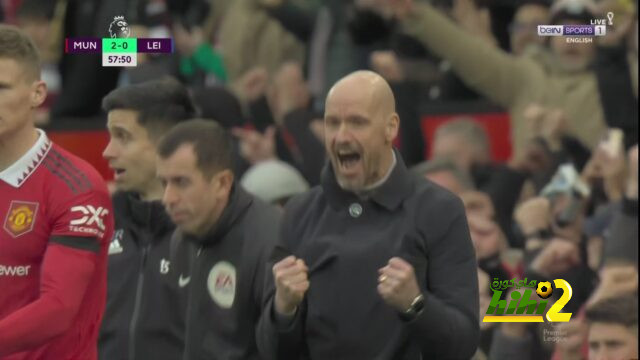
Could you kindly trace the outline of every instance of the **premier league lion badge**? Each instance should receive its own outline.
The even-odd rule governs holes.
[[[129,25],[123,16],[115,16],[113,21],[110,24],[108,30],[111,38],[128,38],[130,35],[130,29]]]

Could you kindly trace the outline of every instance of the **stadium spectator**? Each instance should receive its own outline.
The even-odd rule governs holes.
[[[264,67],[268,74],[274,74],[282,64],[288,61],[304,62],[304,46],[291,34],[287,31],[261,7],[261,0],[221,0],[215,2],[205,25],[204,34],[214,34],[217,41],[216,47],[220,48],[227,79],[231,82],[238,80],[241,76],[254,67]],[[305,3],[309,1],[292,1],[296,3]]]
[[[228,77],[226,67],[221,54],[210,43],[204,36],[203,30],[198,26],[188,30],[182,23],[176,23],[173,27],[172,32],[175,42],[176,48],[180,56],[179,70],[182,78],[188,83],[195,86],[211,86],[224,84]]]
[[[355,70],[368,68],[371,51],[388,45],[393,32],[393,24],[387,16],[380,16],[373,1],[361,0],[347,2],[335,0],[327,1],[318,5],[305,8],[291,1],[281,0],[266,0],[261,2],[271,16],[280,22],[284,27],[307,45],[306,73],[309,81],[309,87],[314,100],[314,110],[322,109],[329,86],[345,75]]]
[[[240,184],[250,193],[256,196],[266,202],[283,207],[289,199],[296,195],[302,194],[309,189],[309,185],[299,172],[292,166],[284,162],[276,160],[268,160],[256,164],[247,170],[240,180]]]
[[[622,262],[618,263],[610,263],[604,266],[599,272],[599,282],[597,287],[591,295],[587,304],[587,308],[605,299],[618,297],[633,293],[637,293],[638,287],[638,269],[632,264]]]
[[[179,55],[171,54],[137,53],[137,65],[134,67],[128,67],[124,68],[120,75],[117,86],[120,87],[137,84],[148,81],[154,80],[168,76],[179,78]],[[150,38],[155,36],[162,37],[155,34],[157,30],[146,26],[136,25],[131,25],[131,35],[140,38]]]
[[[597,360],[614,359],[632,359],[638,357],[638,300],[637,293],[628,295],[604,300],[595,304],[586,311],[586,318],[589,324],[589,359]]]
[[[512,233],[512,215],[523,184],[530,174],[526,169],[516,164],[506,165],[494,163],[491,158],[489,140],[485,129],[472,118],[455,118],[438,127],[435,133],[432,150],[433,159],[447,158],[456,163],[457,167],[472,178],[474,188],[487,193],[495,210],[495,218],[512,245],[516,245],[517,241]]]
[[[633,36],[637,31],[637,13],[633,11],[633,6],[620,6],[625,2],[607,0],[600,2],[600,17],[605,18],[607,13],[611,11],[615,14],[615,27],[609,27],[606,36],[596,38],[598,50],[594,65],[594,71],[597,77],[598,89],[604,112],[609,127],[622,129],[625,133],[624,142],[626,150],[638,142],[637,128],[638,110],[637,85],[637,39],[633,43]]]
[[[234,94],[227,88],[219,86],[213,87],[196,87],[191,89],[194,103],[198,109],[201,117],[209,119],[214,119],[222,126],[227,129],[244,125],[247,121],[240,102]]]
[[[591,157],[582,172],[581,176],[589,185],[593,192],[590,205],[594,210],[611,202],[615,202],[620,201],[623,197],[625,192],[626,172],[626,164],[623,145],[623,133],[618,129],[612,129],[607,137],[605,137],[593,151]]]
[[[522,204],[516,211],[515,218],[525,238],[525,277],[532,279],[563,278],[573,286],[573,295],[572,300],[565,308],[567,312],[577,311],[587,300],[594,288],[595,273],[589,268],[585,251],[586,243],[581,227],[584,217],[584,209],[577,210],[570,222],[559,226],[560,214],[572,206],[565,196],[558,195],[556,199],[550,201],[547,197],[536,197]]]
[[[419,176],[423,177],[439,185],[457,195],[461,195],[462,193],[475,189],[474,185],[469,175],[458,167],[453,161],[446,159],[437,159],[424,162],[413,167],[411,171]]]
[[[247,73],[236,86],[236,92],[248,108],[249,126],[241,128],[234,128],[232,132],[239,142],[241,156],[251,165],[263,160],[278,158],[295,166],[310,184],[317,184],[320,179],[320,173],[325,160],[324,149],[312,126],[317,117],[314,111],[309,110],[310,97],[299,63],[285,63],[278,71],[272,81],[268,80],[266,70],[259,68],[254,69]]]
[[[606,240],[604,248],[604,259],[605,264],[611,262],[626,262],[638,265],[638,242],[636,241],[638,237],[638,147],[636,144],[629,152],[629,168],[624,196],[621,206],[614,214],[610,228],[610,235]]]
[[[526,123],[523,118],[523,109],[533,101],[546,106],[553,106],[564,110],[569,121],[569,133],[573,135],[589,146],[594,146],[600,138],[606,126],[593,72],[587,70],[587,66],[591,63],[595,53],[593,44],[569,44],[564,37],[555,37],[549,42],[553,61],[544,64],[525,57],[517,57],[490,46],[464,31],[428,4],[420,3],[409,0],[389,0],[407,33],[419,39],[425,46],[451,63],[454,70],[467,84],[495,102],[509,109],[511,116],[512,140],[516,154],[523,152],[526,142]],[[551,22],[557,24],[571,24],[588,22],[593,15],[588,6],[581,2],[577,13],[569,11],[572,7],[562,0],[553,10]]]
[[[465,206],[466,211],[468,216],[473,216],[477,215],[486,219],[494,219],[495,214],[495,210],[491,201],[487,194],[483,192],[475,190],[471,190],[462,193],[459,195]]]
[[[552,1],[546,0],[527,0],[520,1],[516,11],[512,22],[509,26],[510,42],[511,52],[516,55],[524,55],[528,47],[533,46],[544,46],[544,38],[537,35],[537,25],[547,25],[549,21],[549,8]]]
[[[496,278],[501,279],[507,279],[511,276],[502,263],[502,255],[507,248],[508,244],[506,239],[499,227],[493,220],[477,215],[472,215],[468,217],[470,234],[474,247],[478,263],[478,267],[488,274],[491,280]]]
[[[475,167],[485,165],[491,162],[490,145],[485,129],[471,118],[459,118],[453,119],[438,127],[435,134],[431,153],[433,158],[448,158],[455,162],[457,166],[460,170],[472,175]]]

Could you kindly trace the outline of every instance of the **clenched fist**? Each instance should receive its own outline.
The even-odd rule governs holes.
[[[289,256],[272,266],[273,273],[275,281],[276,290],[275,297],[275,308],[278,313],[285,315],[290,315],[296,312],[297,307],[302,301],[306,292],[309,288],[308,269],[303,260],[293,256]]]
[[[413,266],[401,258],[394,257],[389,260],[388,265],[379,270],[379,283],[377,288],[378,292],[386,303],[390,305],[400,312],[404,312],[409,308],[416,297],[421,294],[414,271]]]

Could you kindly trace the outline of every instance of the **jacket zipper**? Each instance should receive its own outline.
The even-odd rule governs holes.
[[[190,271],[190,275],[191,279],[187,306],[186,315],[187,313],[186,320],[187,327],[185,331],[185,351],[184,349],[185,358],[192,358],[191,349],[194,346],[188,341],[191,336],[189,326],[192,323],[194,315],[192,315],[192,308],[197,302],[196,296],[196,292],[192,289],[196,280],[195,273],[194,269],[198,269],[199,265],[197,260],[202,252],[204,246],[200,245],[196,251],[195,258],[191,258]]]
[[[142,250],[142,255],[141,264],[139,270],[138,278],[135,297],[134,308],[129,328],[129,360],[135,360],[135,338],[137,325],[141,303],[142,294],[142,290],[144,285],[144,271],[146,264],[147,255],[150,248],[150,244],[144,246]]]

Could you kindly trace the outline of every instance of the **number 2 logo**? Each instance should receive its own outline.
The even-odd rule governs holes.
[[[569,322],[572,315],[572,313],[560,313],[559,311],[563,309],[572,297],[572,289],[570,285],[566,280],[562,279],[555,279],[554,282],[555,287],[563,290],[563,294],[561,296],[552,306],[549,310],[546,315],[546,319],[550,322]]]

